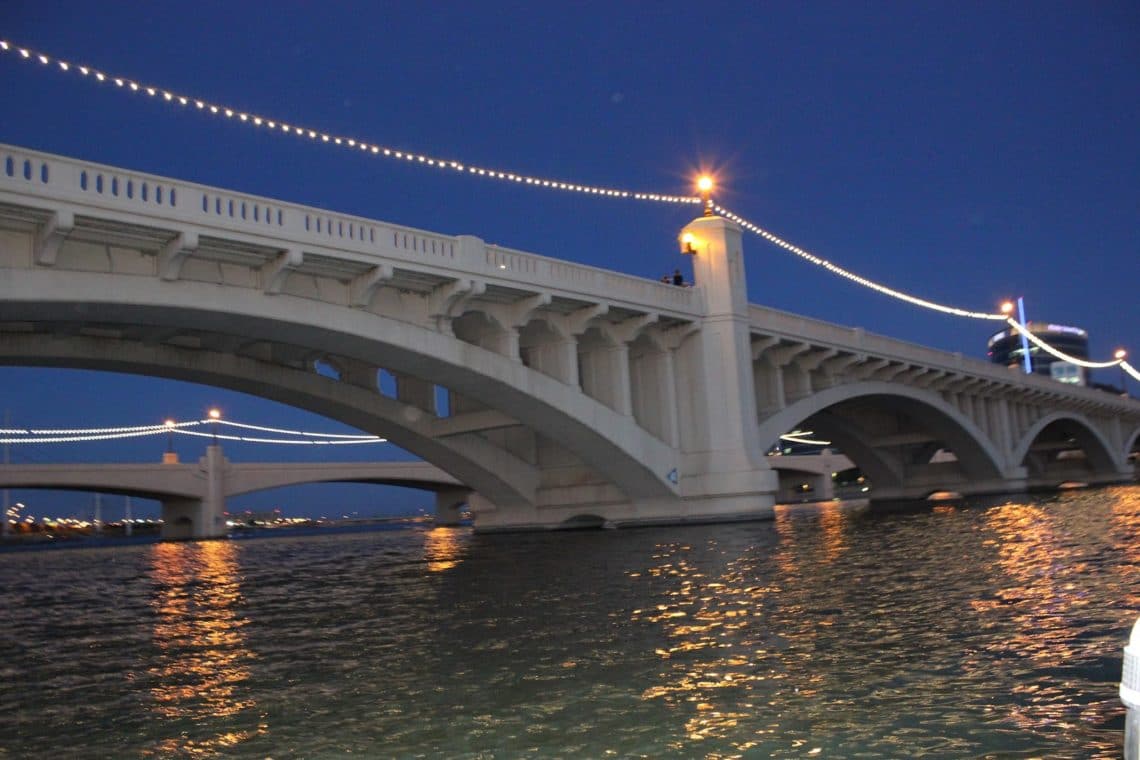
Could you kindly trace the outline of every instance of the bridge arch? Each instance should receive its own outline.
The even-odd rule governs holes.
[[[431,435],[431,415],[391,398],[319,374],[278,365],[269,365],[247,357],[171,346],[151,346],[105,338],[30,335],[11,336],[0,344],[0,363],[105,370],[185,380],[244,392],[302,408],[388,438],[391,442],[436,465],[498,505],[507,506],[532,500],[539,479],[531,466],[476,437],[437,439]]]
[[[953,452],[957,464],[946,463],[943,468],[953,466],[959,469],[958,478],[982,488],[996,488],[1012,465],[1005,461],[998,447],[971,419],[934,392],[925,389],[880,381],[866,381],[827,388],[801,399],[762,419],[758,436],[763,447],[774,444],[781,435],[805,423],[833,442],[871,481],[880,497],[921,496],[943,488],[939,485],[927,487],[920,469],[931,466],[929,455],[941,446]],[[902,414],[914,428],[892,436],[874,429],[877,417]],[[900,451],[904,443],[910,447],[909,452]],[[939,480],[945,482],[945,472]]]
[[[192,499],[198,494],[196,489],[180,488],[177,484],[161,485],[151,482],[147,479],[133,479],[109,472],[101,477],[94,475],[80,483],[68,482],[58,482],[54,475],[34,471],[15,476],[0,477],[3,488],[26,490],[42,490],[108,494],[166,502],[173,499]],[[101,465],[101,469],[108,470],[115,465]]]
[[[1054,431],[1075,441],[1084,453],[1085,463],[1084,471],[1091,475],[1116,476],[1125,468],[1124,461],[1127,457],[1127,448],[1118,454],[1112,444],[1097,427],[1082,415],[1072,412],[1052,412],[1036,421],[1022,436],[1014,450],[1014,462],[1025,463],[1032,458],[1033,448],[1047,432]],[[1074,469],[1071,465],[1066,471],[1071,475]],[[1037,474],[1044,477],[1048,474],[1043,470]],[[1044,467],[1044,463],[1038,462],[1038,469]]]
[[[436,492],[464,490],[456,479],[447,476],[434,466],[418,462],[397,462],[382,464],[362,462],[358,463],[329,465],[324,463],[318,467],[300,467],[294,463],[286,464],[274,463],[268,464],[246,463],[238,466],[226,479],[226,496],[238,496],[259,491],[291,486],[318,483],[362,483],[405,487]]]
[[[361,310],[285,295],[250,298],[248,290],[198,282],[166,283],[153,278],[70,271],[12,270],[0,319],[34,323],[78,322],[126,331],[142,324],[151,329],[212,334],[229,340],[288,346],[318,356],[328,355],[368,364],[381,356],[384,368],[441,385],[488,408],[503,410],[520,423],[560,444],[618,488],[631,501],[676,499],[678,491],[667,475],[677,465],[674,449],[639,426],[631,414],[620,414],[572,386],[502,355],[421,326]],[[98,356],[73,355],[61,364],[34,347],[15,360],[4,358],[5,362],[114,369],[217,384],[319,411],[318,407],[338,407],[335,413],[321,412],[339,420],[353,417],[349,404],[333,402],[329,391],[298,394],[295,389],[275,392],[264,378],[267,363],[259,362],[260,381],[251,369],[215,372],[199,360],[177,359],[153,365],[138,358],[118,362],[112,357],[122,353],[123,340]],[[458,476],[494,504],[495,497],[433,455],[424,457]],[[410,445],[407,436],[398,444],[419,454],[418,449],[438,449],[420,429],[418,445]],[[533,504],[533,489],[513,485],[513,502]],[[466,435],[463,442],[445,445],[454,460],[454,448],[485,447]],[[372,415],[374,422],[393,423],[397,414],[416,414],[404,408],[387,415]],[[499,457],[498,465],[515,464],[507,453],[487,451],[483,457]],[[227,364],[227,352],[214,352],[209,363],[215,367]],[[495,478],[492,467],[484,465],[482,480]],[[20,300],[20,293],[40,293],[38,300]],[[340,383],[338,393],[351,392],[347,383]],[[356,426],[377,431],[375,424]],[[234,324],[239,322],[241,335],[235,335]],[[273,382],[285,381],[280,371]]]

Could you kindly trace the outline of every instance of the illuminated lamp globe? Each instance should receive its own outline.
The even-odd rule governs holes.
[[[1127,355],[1127,351],[1121,348],[1116,350],[1114,354],[1114,358],[1119,361],[1123,361]]]
[[[714,186],[714,180],[708,175],[701,175],[697,180],[697,189],[703,194],[710,193]]]
[[[1010,301],[1006,301],[1001,304],[1001,313],[1008,315],[1012,313],[1014,309],[1014,304]]]

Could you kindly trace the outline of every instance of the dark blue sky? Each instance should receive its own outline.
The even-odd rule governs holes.
[[[986,312],[1007,296],[1024,295],[1030,317],[1089,329],[1094,358],[1107,358],[1118,345],[1140,356],[1140,226],[1140,7],[1133,3],[756,3],[138,3],[8,0],[0,8],[0,37],[57,57],[261,115],[389,146],[526,174],[636,190],[687,194],[697,167],[715,168],[722,179],[716,199],[748,219],[871,279],[934,301]],[[693,209],[550,192],[429,171],[205,116],[0,55],[0,141],[451,234],[473,234],[506,246],[651,277],[683,265],[674,239]],[[340,430],[299,412],[237,394],[153,380],[71,372],[0,368],[0,387],[15,424],[89,426],[194,417],[216,403],[234,420]],[[995,325],[922,311],[840,280],[752,237],[745,238],[751,301],[981,358]],[[16,461],[125,460],[155,458],[162,444],[12,450]],[[265,495],[242,503],[321,510],[310,501],[327,499],[371,511],[376,491],[346,487]],[[310,450],[233,447],[231,457],[258,460],[317,456]],[[426,504],[427,497],[400,495],[401,504]]]

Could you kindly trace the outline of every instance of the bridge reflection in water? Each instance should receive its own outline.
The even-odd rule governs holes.
[[[261,723],[240,731],[234,726],[255,721],[256,701],[243,694],[243,686],[250,677],[249,663],[256,655],[247,649],[242,629],[248,622],[240,613],[241,594],[237,544],[224,541],[185,543],[159,543],[151,546],[151,576],[155,587],[151,605],[154,615],[153,643],[158,654],[148,671],[155,682],[151,689],[154,715],[171,735],[153,745],[153,756],[214,754],[248,740],[267,727]],[[246,722],[236,717],[244,713],[250,717]]]

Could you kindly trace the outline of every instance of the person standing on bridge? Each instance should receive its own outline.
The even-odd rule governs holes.
[[[672,284],[676,286],[684,286],[684,279],[682,274],[679,269],[675,269],[672,278]]]

